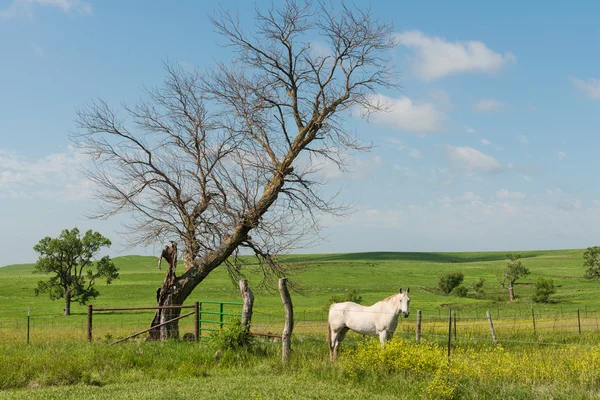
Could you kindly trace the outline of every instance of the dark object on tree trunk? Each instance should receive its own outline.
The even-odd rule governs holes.
[[[169,267],[161,288],[157,289],[157,305],[182,305],[173,301],[173,294],[169,289],[174,286],[176,266],[177,262],[177,244],[171,240],[169,245],[165,246],[158,261],[159,269],[163,257],[168,263]],[[165,325],[149,331],[149,340],[164,340],[170,338],[176,340],[179,336],[177,321],[172,323]],[[170,320],[176,318],[180,315],[180,309],[158,309],[152,322],[151,328]]]
[[[399,44],[393,26],[378,19],[371,10],[352,7],[331,7],[323,2],[301,2],[286,0],[274,7],[255,11],[256,28],[247,32],[234,14],[225,10],[217,11],[209,18],[216,31],[232,49],[232,58],[203,73],[166,64],[167,76],[164,86],[144,91],[147,95],[134,106],[123,105],[122,114],[101,99],[78,111],[77,132],[72,136],[77,146],[93,157],[88,176],[98,187],[97,193],[102,205],[95,216],[101,218],[131,211],[135,221],[129,228],[131,244],[150,244],[167,237],[176,240],[182,248],[185,271],[178,276],[168,275],[159,294],[159,306],[182,304],[199,284],[216,268],[224,265],[234,281],[240,280],[247,259],[239,256],[244,247],[255,254],[266,284],[286,275],[286,266],[278,263],[278,255],[319,240],[320,214],[344,215],[351,208],[335,203],[335,194],[325,196],[320,190],[321,180],[317,165],[326,160],[343,169],[347,152],[368,150],[371,146],[355,135],[344,121],[355,109],[365,116],[390,107],[379,93],[381,89],[399,88],[389,52]],[[328,52],[312,52],[311,44],[315,36],[327,37]],[[318,162],[305,163],[307,158]]]

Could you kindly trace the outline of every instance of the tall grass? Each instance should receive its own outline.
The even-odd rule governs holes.
[[[207,396],[210,398],[253,399],[314,398],[427,398],[431,399],[480,398],[595,398],[600,388],[600,346],[565,346],[553,347],[493,346],[488,344],[456,343],[449,363],[444,346],[437,342],[425,340],[420,343],[400,338],[393,339],[383,350],[375,339],[351,340],[343,344],[338,361],[332,364],[328,358],[328,351],[323,340],[294,340],[292,358],[287,366],[281,364],[279,342],[257,341],[253,347],[222,351],[216,357],[217,346],[212,342],[134,342],[111,346],[102,342],[62,341],[31,345],[0,346],[0,398],[36,398],[59,397],[74,390],[81,393],[115,396],[114,387],[120,388],[119,398],[148,398],[163,391],[156,386],[159,381],[163,388],[194,388],[202,381],[221,394],[229,393],[229,397]],[[288,382],[288,388],[280,382]]]

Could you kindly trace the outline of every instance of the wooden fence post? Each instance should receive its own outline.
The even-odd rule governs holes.
[[[92,324],[93,306],[90,304],[88,304],[88,341],[91,342],[92,340]]]
[[[580,311],[578,307],[577,311],[578,327],[578,333],[581,334],[581,330],[580,315]]]
[[[447,352],[448,360],[450,360],[451,350],[451,343],[452,323],[452,310],[450,310],[449,313],[448,335],[448,348]]]
[[[490,327],[492,338],[492,339],[495,345],[497,343],[496,334],[494,328],[490,311],[487,311],[487,317]]]
[[[239,283],[240,292],[244,303],[242,311],[242,322],[241,320],[242,327],[249,329],[253,312],[253,307],[254,297],[252,292],[248,284],[247,279],[241,279]]]
[[[30,342],[30,308],[28,308],[27,321],[27,343],[29,346]]]
[[[536,335],[536,329],[535,318],[534,309],[532,306],[532,319],[533,325],[534,335]]]
[[[282,362],[285,363],[289,360],[289,354],[291,350],[291,337],[293,329],[293,308],[291,298],[287,286],[287,278],[280,278],[278,284],[280,293],[285,312],[285,323],[284,328],[282,334]]]
[[[416,342],[418,342],[420,341],[421,331],[422,311],[421,310],[417,310],[417,318],[416,337]]]
[[[457,315],[455,310],[453,314],[454,324],[454,339],[456,342],[457,336]]]

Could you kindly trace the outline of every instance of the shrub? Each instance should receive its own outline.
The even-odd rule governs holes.
[[[479,294],[484,294],[483,287],[485,280],[484,278],[480,278],[478,282],[471,283],[474,291]]]
[[[453,290],[453,292],[454,294],[459,297],[467,297],[468,293],[468,288],[462,285],[458,286]]]
[[[329,307],[334,303],[338,303],[350,301],[359,304],[363,303],[363,298],[359,294],[358,290],[354,289],[348,291],[345,295],[339,296],[333,296],[329,299],[328,304],[323,307],[324,311],[329,311]]]
[[[533,297],[534,302],[538,302],[547,303],[551,294],[557,293],[553,283],[553,280],[540,277],[535,284],[535,293]]]
[[[441,290],[446,294],[449,294],[452,290],[458,286],[463,282],[464,278],[464,274],[461,272],[450,272],[441,276],[438,285]]]
[[[222,328],[213,332],[211,335],[212,340],[216,343],[217,347],[222,350],[233,350],[245,347],[251,347],[253,343],[254,338],[249,332],[249,326],[243,327],[239,318],[236,318]]]

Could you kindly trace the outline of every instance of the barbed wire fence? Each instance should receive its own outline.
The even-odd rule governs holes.
[[[593,309],[568,309],[564,307],[560,309],[505,309],[497,308],[489,310],[497,342],[503,344],[536,345],[568,345],[591,346],[600,340],[600,311]],[[76,312],[65,318],[59,308],[31,308],[6,312],[0,311],[0,342],[21,343],[37,343],[60,340],[85,341],[87,337],[87,314]],[[155,311],[115,312],[95,317],[94,322],[94,340],[110,340],[128,335],[150,325]],[[452,313],[451,330],[452,341],[457,344],[494,342],[486,313],[481,310],[473,310],[467,313],[455,309]],[[294,311],[294,340],[326,342],[327,328],[327,311],[299,308]],[[449,318],[448,309],[422,311],[420,333],[422,339],[444,342],[448,335]],[[259,308],[254,310],[252,325],[253,332],[265,335],[280,335],[284,325],[284,310],[263,310]],[[414,311],[408,319],[400,318],[395,336],[416,340],[417,325]],[[194,332],[193,319],[180,320],[179,329],[182,337],[186,332]],[[349,333],[346,341],[361,339],[362,335]]]

